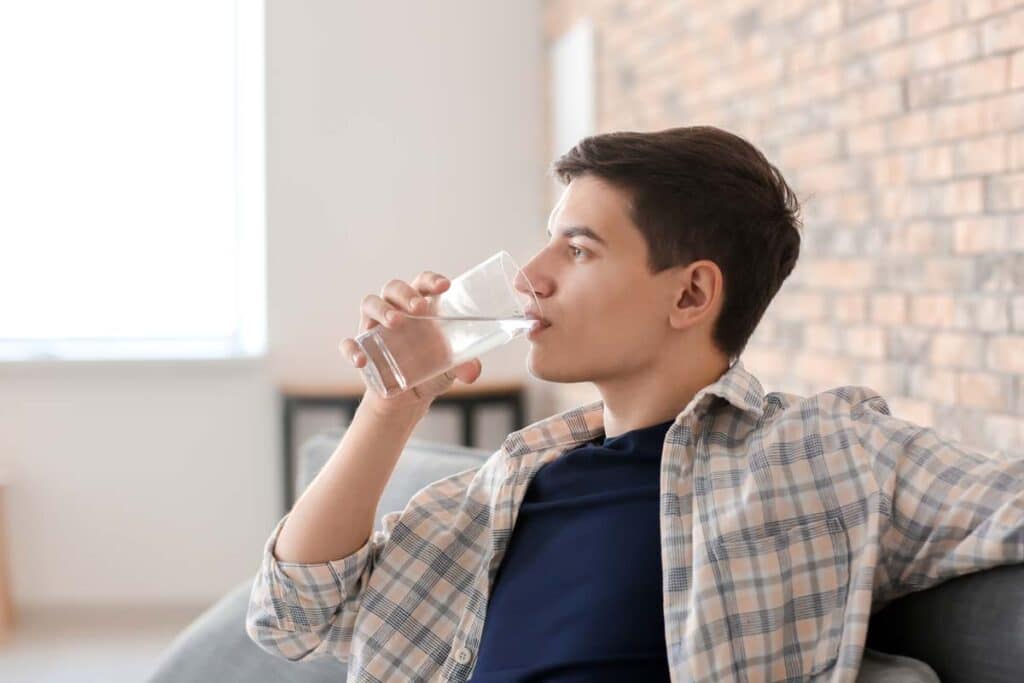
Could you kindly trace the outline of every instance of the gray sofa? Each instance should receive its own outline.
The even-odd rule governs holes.
[[[867,646],[858,678],[859,683],[938,683],[1008,683],[1021,681],[1024,664],[1024,565],[1012,565],[966,575],[894,601],[871,616]],[[244,580],[204,612],[178,636],[163,653],[148,680],[152,683],[195,683],[211,681],[218,683],[338,683],[346,679],[346,664],[329,658],[295,663],[268,654],[251,641],[245,630],[245,618],[253,577]],[[412,439],[402,454],[377,510],[377,526],[385,512],[402,509],[413,494],[425,485],[459,471],[478,466],[491,454],[487,451]],[[302,444],[297,455],[296,498],[325,463],[344,433],[344,426],[316,435]]]

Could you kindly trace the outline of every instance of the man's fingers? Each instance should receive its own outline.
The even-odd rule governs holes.
[[[355,367],[360,368],[365,364],[365,357],[354,340],[350,338],[344,338],[339,344],[339,350],[342,355],[352,363]]]
[[[364,297],[360,305],[360,331],[365,332],[378,325],[394,328],[404,324],[404,313],[415,315],[426,315],[433,309],[426,297],[438,296],[450,286],[450,281],[444,276],[433,271],[422,271],[411,284],[398,279],[393,279],[383,286],[379,295],[369,294]],[[365,355],[353,339],[346,337],[339,342],[338,350],[357,368],[363,367],[367,361]]]
[[[432,271],[423,271],[413,280],[413,286],[420,294],[427,295],[431,295],[438,294],[444,291],[451,282],[444,276]]]

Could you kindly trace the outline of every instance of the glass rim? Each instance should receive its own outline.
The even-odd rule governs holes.
[[[529,289],[529,295],[535,305],[535,311],[540,318],[544,319],[543,310],[531,281],[516,261],[507,250],[501,250],[495,256],[500,258],[504,269],[509,266],[512,271],[512,278],[506,278],[506,282],[510,288],[514,301],[519,304],[521,292],[515,288],[515,280],[517,275],[522,277],[526,283]],[[528,306],[520,306],[524,317]]]

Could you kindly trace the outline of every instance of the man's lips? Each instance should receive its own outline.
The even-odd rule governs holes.
[[[544,332],[550,325],[546,324],[542,321],[538,321],[527,333],[527,338],[532,340],[533,339]]]
[[[551,323],[542,317],[534,311],[527,311],[525,315],[529,318],[539,321],[544,327],[548,327]]]

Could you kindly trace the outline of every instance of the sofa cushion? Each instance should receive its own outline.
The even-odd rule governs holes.
[[[414,494],[429,484],[464,470],[480,467],[493,451],[412,438],[408,441],[383,492],[375,517],[378,529],[383,515],[389,512],[403,509]],[[306,440],[298,450],[295,500],[299,497],[333,453],[344,434],[346,427],[342,426],[322,432]]]
[[[925,663],[909,657],[881,652],[866,648],[863,655],[861,665],[855,683],[942,683],[933,669]]]

